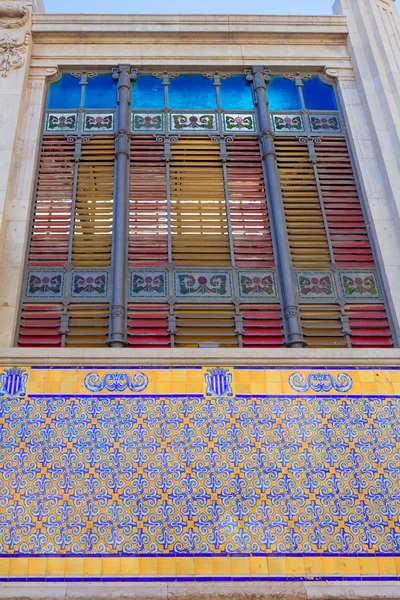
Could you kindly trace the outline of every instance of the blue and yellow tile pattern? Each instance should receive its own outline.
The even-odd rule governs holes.
[[[398,579],[400,568],[400,370],[346,369],[295,370],[234,367],[210,368],[0,368],[0,580],[72,580],[237,579]]]

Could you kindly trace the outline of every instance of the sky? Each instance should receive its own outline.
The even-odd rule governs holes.
[[[331,8],[333,0],[226,0],[203,0],[196,2],[185,0],[148,0],[140,2],[133,0],[44,0],[47,13],[131,13],[164,13],[210,13],[251,14],[306,14],[322,15],[331,14]]]

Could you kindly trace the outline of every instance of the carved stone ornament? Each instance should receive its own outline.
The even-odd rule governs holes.
[[[9,32],[0,33],[0,72],[2,77],[6,78],[11,70],[20,68],[24,63],[25,59],[25,55],[29,47],[30,38],[30,34],[26,33],[23,41],[19,41],[18,37],[15,33]]]
[[[9,1],[0,0],[0,28],[6,29],[22,27],[27,21],[29,16],[29,12],[27,7],[24,2],[19,1],[15,0],[7,0]]]

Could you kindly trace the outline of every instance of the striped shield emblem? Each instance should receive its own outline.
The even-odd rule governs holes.
[[[219,367],[209,370],[205,376],[207,387],[206,395],[225,396],[232,396],[232,391],[231,387],[232,379],[232,375],[230,374],[228,369]]]
[[[2,386],[0,394],[2,395],[6,394],[10,396],[14,396],[18,395],[22,396],[26,394],[25,385],[27,378],[27,374],[25,374],[25,370],[13,367],[15,368],[5,369],[5,373],[0,376]]]

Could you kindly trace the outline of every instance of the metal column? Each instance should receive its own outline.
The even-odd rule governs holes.
[[[270,80],[270,73],[259,65],[246,72],[247,80],[252,82],[255,103],[261,142],[262,159],[266,176],[266,183],[270,205],[271,221],[274,231],[276,259],[279,276],[287,335],[287,347],[305,347],[297,300],[297,295],[286,227],[285,217],[281,192],[279,175],[276,162],[276,154],[267,101],[266,90],[267,84]]]
[[[128,226],[129,204],[129,182],[130,128],[131,81],[137,77],[137,71],[131,69],[130,65],[120,65],[113,70],[113,78],[117,80],[117,104],[116,119],[117,127],[115,155],[114,215],[113,228],[111,275],[111,290],[110,323],[108,345],[112,347],[125,347],[127,343],[127,293],[128,271]]]

